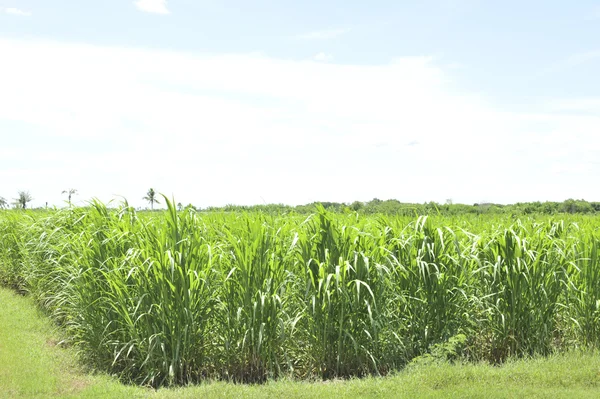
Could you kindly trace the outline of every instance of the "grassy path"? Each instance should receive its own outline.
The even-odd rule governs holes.
[[[30,299],[17,295],[7,289],[0,289],[0,398],[95,397],[110,396],[114,393],[132,393],[133,391],[124,387],[107,377],[94,377],[86,375],[78,370],[72,352],[57,346],[58,336],[51,323],[38,312]]]
[[[0,398],[259,398],[269,397],[304,398],[419,398],[523,398],[600,398],[600,356],[589,353],[577,353],[549,358],[515,362],[501,367],[493,367],[485,365],[451,365],[429,366],[401,373],[388,378],[313,383],[280,381],[258,386],[249,386],[224,383],[210,383],[188,388],[153,390],[122,385],[112,377],[85,374],[78,368],[72,351],[59,347],[56,332],[46,318],[41,316],[29,298],[19,296],[8,290],[0,288]]]

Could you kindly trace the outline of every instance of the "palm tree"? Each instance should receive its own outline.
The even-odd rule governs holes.
[[[2,197],[0,197],[0,209],[2,209],[6,208],[8,204],[7,203],[6,199]]]
[[[62,194],[66,194],[68,195],[68,199],[69,207],[71,206],[71,201],[72,195],[76,195],[77,194],[77,190],[72,188],[67,190],[62,191]]]
[[[143,199],[149,202],[151,206],[151,210],[153,210],[153,204],[155,203],[159,204],[159,202],[156,198],[156,193],[153,188],[150,188],[147,193],[145,197],[143,197]]]
[[[31,201],[32,201],[32,197],[28,191],[19,191],[18,194],[18,198],[15,199],[15,206],[19,208],[26,209],[27,203]]]

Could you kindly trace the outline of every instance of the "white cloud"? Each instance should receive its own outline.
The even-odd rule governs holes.
[[[134,3],[136,7],[142,11],[150,13],[159,14],[169,14],[170,12],[167,7],[167,0],[138,0]]]
[[[326,53],[322,52],[318,52],[313,58],[315,61],[324,62],[329,62],[333,60],[334,59],[333,55]]]
[[[551,111],[573,114],[577,114],[600,115],[600,98],[589,97],[587,98],[578,98],[565,100],[551,101],[548,103],[548,107]]]
[[[296,36],[297,39],[310,40],[333,39],[349,32],[349,29],[329,29],[331,30],[314,31],[302,34]]]
[[[590,51],[581,52],[573,54],[560,61],[553,64],[544,69],[540,73],[541,75],[545,75],[574,68],[584,64],[595,60],[600,58],[600,50],[588,50]]]
[[[114,194],[125,195],[133,205],[143,205],[141,198],[149,187],[176,197],[176,201],[203,206],[236,203],[280,202],[293,204],[314,201],[345,201],[393,198],[420,202],[452,198],[457,202],[473,203],[484,198],[496,202],[576,198],[600,199],[600,186],[592,184],[600,172],[596,159],[600,149],[600,113],[591,111],[584,115],[554,112],[536,114],[499,112],[478,97],[449,89],[449,73],[429,57],[404,57],[383,65],[348,65],[285,60],[253,55],[208,55],[39,41],[0,39],[0,88],[0,132],[3,141],[0,150],[2,196],[8,198],[19,189],[29,189],[39,205],[48,202],[62,205],[61,191],[72,186],[80,191],[79,201],[96,196],[106,201]]]
[[[4,8],[4,12],[11,15],[21,16],[25,16],[27,17],[32,15],[31,12],[26,11],[16,8],[11,8]]]

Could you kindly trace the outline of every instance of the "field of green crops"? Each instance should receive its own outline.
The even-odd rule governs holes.
[[[96,202],[90,207],[44,212],[0,211],[0,284],[29,293],[64,331],[69,341],[92,367],[120,375],[123,380],[155,386],[218,379],[251,382],[284,377],[307,379],[386,374],[427,356],[498,363],[512,357],[547,354],[576,347],[600,347],[600,220],[592,216],[561,216],[518,219],[502,216],[403,218],[333,214],[321,209],[312,216],[275,216],[259,213],[203,213],[189,209],[179,213],[170,202],[165,212],[139,213],[126,205],[114,211]]]

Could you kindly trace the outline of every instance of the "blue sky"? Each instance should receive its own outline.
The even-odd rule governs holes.
[[[142,196],[149,187],[198,206],[276,202],[343,201],[395,198],[404,201],[501,202],[563,200],[570,197],[600,200],[600,188],[594,182],[600,174],[600,79],[600,1],[488,1],[466,0],[412,1],[333,1],[119,0],[85,1],[0,0],[0,195],[11,200],[18,190],[30,190],[35,205],[64,205],[63,189],[78,188],[80,202],[96,197],[106,201],[121,195],[137,206],[143,206]]]

